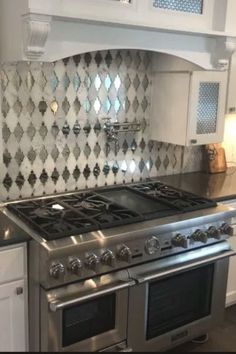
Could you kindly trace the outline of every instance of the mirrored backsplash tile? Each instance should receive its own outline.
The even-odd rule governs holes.
[[[71,191],[100,186],[137,182],[146,178],[201,169],[201,148],[187,148],[155,142],[149,140],[149,126],[151,79],[151,52],[128,50],[114,50],[83,54],[52,63],[28,63],[4,64],[1,69],[3,157],[1,172],[2,187],[0,193],[0,200],[12,200],[20,198]],[[140,132],[119,134],[117,142],[108,142],[104,129],[105,117],[111,117],[112,122],[141,122]],[[195,164],[196,157],[199,163]]]

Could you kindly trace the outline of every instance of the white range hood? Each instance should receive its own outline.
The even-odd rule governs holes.
[[[166,1],[144,0],[43,0],[39,1],[33,0],[0,0],[0,22],[1,44],[0,50],[1,60],[5,62],[23,60],[52,61],[78,54],[93,51],[109,49],[141,49],[170,54],[182,58],[198,65],[207,70],[216,69],[225,69],[229,59],[236,46],[236,25],[234,32],[232,23],[236,23],[236,0],[189,0],[191,5],[194,1],[202,2],[203,9],[201,14],[183,11],[174,11],[170,9],[156,8]],[[181,0],[170,1],[166,0],[167,4],[172,7]]]

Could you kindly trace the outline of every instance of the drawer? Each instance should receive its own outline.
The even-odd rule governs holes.
[[[25,276],[24,257],[25,252],[23,251],[25,250],[23,246],[19,247],[13,248],[8,249],[0,250],[0,283],[3,283],[23,278]]]

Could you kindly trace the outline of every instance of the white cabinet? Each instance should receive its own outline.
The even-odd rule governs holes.
[[[151,110],[151,139],[156,141],[188,146],[209,144],[210,143],[218,143],[223,141],[224,129],[224,121],[226,93],[227,72],[205,71],[195,71],[193,72],[158,72],[154,73],[153,80]]]
[[[176,55],[196,63],[206,69],[218,69],[219,60],[228,60],[231,52],[236,44],[236,28],[232,27],[236,21],[235,0],[117,0],[0,0],[0,61],[6,62],[24,60],[36,60],[53,62],[59,59],[91,51],[114,49],[141,49]]]
[[[156,28],[172,28],[178,30],[205,32],[216,31],[223,31],[231,29],[226,17],[231,15],[231,22],[235,18],[229,8],[229,3],[233,0],[226,0],[222,1],[216,0],[190,0],[186,1],[180,0],[88,0],[61,0],[59,3],[58,0],[28,0],[28,7],[31,13],[39,13],[54,16],[73,18],[92,20],[106,22],[122,23],[128,25],[142,26]]]
[[[24,351],[26,350],[25,315],[25,298],[24,289],[25,287],[24,280],[17,281],[1,285],[0,286],[0,352],[7,352]]]
[[[228,91],[227,109],[227,113],[231,113],[235,114],[236,112],[236,54],[235,52],[232,56],[230,66],[229,74]]]
[[[20,351],[24,351],[28,350],[28,337],[27,292],[27,277],[26,254],[26,245],[20,245],[18,246],[4,248],[0,248],[0,351],[4,352],[9,351],[13,352]]]

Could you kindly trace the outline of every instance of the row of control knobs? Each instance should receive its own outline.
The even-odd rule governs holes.
[[[233,235],[233,229],[229,224],[224,223],[219,229],[213,226],[209,227],[208,231],[203,231],[199,229],[194,232],[191,236],[187,236],[180,234],[178,234],[171,240],[172,246],[187,249],[189,242],[198,242],[207,243],[208,239],[215,239],[220,240],[222,235]],[[110,250],[106,250],[99,258],[96,254],[92,253],[88,255],[84,263],[86,268],[95,272],[97,272],[100,264],[105,265],[111,267],[115,267],[116,263],[116,260],[128,263],[131,263],[132,257],[132,253],[129,247],[125,245],[121,245],[116,255]],[[75,257],[68,257],[67,267],[69,272],[76,275],[80,275],[82,271],[83,267],[83,262],[79,258],[75,256]],[[159,252],[161,247],[158,238],[153,236],[146,240],[145,246],[145,250],[148,255],[153,255]],[[65,266],[60,262],[55,262],[51,264],[49,272],[50,276],[56,279],[65,274]]]
[[[219,228],[217,228],[213,226],[209,227],[207,231],[203,231],[199,229],[195,231],[192,235],[188,237],[184,235],[180,234],[176,235],[172,240],[172,245],[176,247],[187,248],[188,248],[188,239],[193,242],[200,242],[206,244],[209,239],[213,239],[220,240],[222,235],[228,235],[232,236],[233,234],[233,228],[229,225],[225,223]]]
[[[100,264],[112,267],[115,267],[116,258],[114,254],[111,250],[107,250],[99,257],[93,253],[87,256],[85,263],[86,268],[95,272],[97,272],[98,268]],[[82,261],[77,257],[69,257],[67,267],[71,274],[80,275],[83,267]],[[130,263],[132,256],[131,250],[126,245],[122,245],[117,253],[117,260],[125,262]],[[54,262],[51,266],[49,272],[51,277],[56,278],[56,279],[65,274],[65,269],[64,265],[60,262]]]

